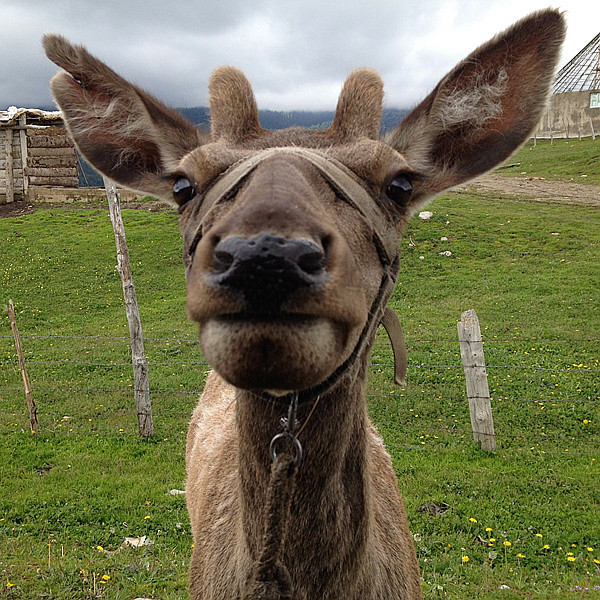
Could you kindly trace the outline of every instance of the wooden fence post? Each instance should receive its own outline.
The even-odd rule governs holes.
[[[462,363],[465,375],[471,422],[475,443],[481,442],[481,450],[496,451],[496,442],[487,377],[483,347],[478,319],[474,310],[469,310],[462,313],[461,320],[457,325]]]
[[[31,433],[36,436],[38,431],[37,408],[32,393],[30,383],[27,372],[15,316],[13,299],[11,299],[8,306],[3,307],[8,314],[10,321],[18,357],[19,364],[24,385],[30,422]]]
[[[26,114],[22,114],[19,118],[20,129],[19,132],[19,137],[21,153],[21,159],[23,182],[23,200],[28,200],[28,174],[27,170],[28,166],[28,158],[27,135],[26,126],[27,128]]]
[[[104,181],[115,238],[117,250],[117,267],[121,276],[126,311],[130,333],[134,379],[134,394],[138,418],[139,434],[144,437],[149,437],[153,435],[153,421],[151,404],[149,392],[149,378],[148,365],[144,350],[144,345],[142,328],[135,289],[131,271],[127,243],[120,208],[120,196],[117,191],[114,183],[105,178]]]
[[[6,196],[6,204],[14,202],[14,183],[13,160],[13,154],[12,143],[13,133],[11,128],[5,128],[5,146],[4,150],[5,162],[5,174]]]

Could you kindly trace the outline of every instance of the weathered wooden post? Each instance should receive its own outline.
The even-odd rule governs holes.
[[[30,427],[32,435],[37,435],[38,430],[37,407],[32,394],[31,387],[27,372],[19,334],[17,326],[13,300],[11,299],[8,306],[3,307],[8,314],[17,352],[19,365],[23,381],[28,408],[30,423]]]
[[[461,321],[457,323],[461,356],[466,380],[466,385],[469,404],[471,423],[475,443],[481,442],[481,449],[491,451],[496,451],[496,442],[485,362],[483,346],[478,318],[474,310],[469,310],[462,313]]]
[[[19,116],[19,136],[21,159],[23,186],[23,200],[28,200],[28,189],[29,185],[27,168],[28,168],[27,128],[27,117],[25,113]]]
[[[12,203],[14,200],[14,184],[13,161],[12,136],[13,137],[12,129],[9,127],[5,129],[5,146],[4,150],[5,162],[5,181],[6,203]]]
[[[110,216],[114,231],[117,250],[117,268],[121,276],[126,311],[130,333],[134,379],[134,395],[137,409],[139,432],[142,437],[149,437],[153,435],[153,420],[149,389],[149,378],[148,365],[144,350],[143,335],[136,294],[130,266],[128,249],[120,207],[120,197],[113,182],[105,178],[104,182],[109,205]]]

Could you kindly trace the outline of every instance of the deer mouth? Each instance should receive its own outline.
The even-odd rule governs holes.
[[[300,390],[315,386],[325,380],[345,358],[349,344],[349,329],[343,324],[324,317],[301,314],[282,314],[268,319],[237,313],[223,315],[206,320],[200,327],[200,339],[206,360],[223,378],[236,387],[244,389]]]
[[[313,240],[306,237],[285,237],[265,232],[249,236],[206,236],[198,247],[192,268],[188,271],[188,316],[200,325],[200,341],[206,360],[229,383],[241,389],[300,390],[311,388],[327,379],[352,351],[368,314],[366,298],[356,277],[356,270],[344,243],[333,244],[325,235]]]

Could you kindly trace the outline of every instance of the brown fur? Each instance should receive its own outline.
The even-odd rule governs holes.
[[[369,192],[389,223],[400,235],[411,215],[435,194],[490,169],[503,160],[526,139],[541,115],[564,34],[564,22],[558,11],[549,10],[533,14],[483,46],[457,66],[385,140],[378,140],[383,91],[379,76],[368,68],[353,72],[344,86],[331,129],[324,131],[292,129],[276,132],[262,130],[251,88],[243,74],[230,66],[216,70],[211,81],[211,133],[203,134],[140,89],[125,81],[83,49],[53,35],[44,38],[47,55],[68,72],[56,74],[51,86],[75,142],[90,161],[111,179],[172,202],[171,187],[179,176],[194,184],[197,196],[181,208],[181,225],[187,256],[188,315],[200,325],[202,347],[213,369],[191,422],[187,443],[187,499],[194,539],[189,591],[194,600],[229,600],[240,598],[260,551],[270,466],[269,440],[282,429],[278,418],[286,412],[277,395],[320,385],[352,355],[379,290],[385,268],[373,240],[372,224],[339,196],[316,166],[298,155],[275,154],[256,167],[230,199],[217,203],[204,219],[203,195],[230,166],[264,148],[290,146],[310,147],[346,165]],[[305,453],[298,472],[282,562],[289,571],[296,600],[413,600],[421,597],[418,563],[391,461],[367,416],[364,388],[372,338],[332,389],[298,407],[302,423],[315,408],[300,438]],[[287,240],[306,240],[325,255],[325,283],[290,292],[279,313],[250,315],[247,296],[214,284],[216,253],[222,240],[254,238],[266,234]],[[397,174],[412,179],[414,190],[411,200],[397,205],[385,191]],[[276,291],[279,284],[267,282],[264,292]]]

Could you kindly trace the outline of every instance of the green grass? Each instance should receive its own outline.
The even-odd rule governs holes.
[[[3,579],[0,597],[77,599],[102,597],[129,598],[140,596],[171,598],[184,598],[187,561],[191,546],[191,538],[185,503],[182,496],[168,496],[168,490],[182,487],[183,474],[180,440],[145,442],[135,438],[124,439],[87,436],[33,437],[13,434],[0,436],[3,459],[10,457],[10,466],[4,464],[0,469],[4,490],[0,535],[0,557]],[[121,547],[125,537],[139,538],[146,535],[154,544],[139,548]],[[166,468],[154,470],[149,465],[163,464]]]
[[[590,138],[563,140],[544,140],[538,141],[534,147],[533,142],[529,142],[507,162],[507,166],[498,170],[504,174],[533,176],[553,180],[573,181],[579,183],[600,184],[600,136],[595,141]]]
[[[402,271],[391,303],[399,312],[409,346],[409,384],[405,390],[391,384],[390,351],[382,332],[375,350],[368,389],[370,410],[391,452],[405,500],[420,560],[426,598],[600,598],[600,590],[581,591],[600,585],[600,386],[600,285],[599,210],[452,194],[434,201],[430,221],[414,220],[402,242]],[[29,434],[21,381],[7,317],[0,333],[0,547],[0,598],[129,599],[137,597],[185,599],[191,536],[183,497],[167,493],[183,487],[185,430],[197,396],[184,393],[201,389],[207,370],[196,342],[196,328],[186,320],[181,246],[175,214],[123,210],[149,360],[156,437],[148,442],[137,438],[126,321],[109,217],[105,210],[54,209],[0,222],[0,302],[14,301],[42,429],[36,439]],[[481,323],[499,450],[492,456],[473,445],[456,329],[462,310],[475,308]],[[123,547],[124,538],[146,536],[154,543],[140,548]],[[449,508],[438,518],[418,509],[429,501]]]

